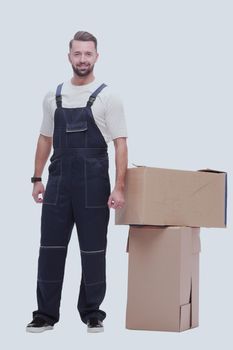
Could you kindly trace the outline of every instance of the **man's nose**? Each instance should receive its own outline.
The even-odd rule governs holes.
[[[80,62],[85,62],[85,60],[86,58],[84,54],[82,54],[80,60]]]

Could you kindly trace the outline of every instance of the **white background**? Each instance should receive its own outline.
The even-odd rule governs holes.
[[[229,1],[186,0],[168,1],[112,1],[108,0],[88,1],[36,1],[23,0],[2,2],[0,23],[1,55],[1,252],[1,308],[1,349],[46,349],[50,348],[63,349],[118,349],[124,347],[138,349],[152,347],[162,349],[194,349],[202,347],[229,349],[232,344],[232,265],[232,205],[231,201],[232,147],[232,119],[233,67],[232,33],[233,2]],[[36,307],[36,273],[40,233],[39,229],[41,206],[32,200],[30,178],[34,170],[34,155],[42,117],[42,99],[47,91],[73,75],[67,56],[69,41],[78,30],[87,30],[97,37],[100,57],[95,67],[95,76],[115,88],[123,100],[128,125],[129,168],[133,163],[168,168],[195,170],[205,167],[227,171],[229,180],[228,211],[228,229],[201,229],[200,302],[200,327],[181,333],[125,330],[125,315],[127,288],[127,255],[125,251],[128,226],[114,226],[114,212],[112,208],[108,237],[107,268],[107,291],[102,307],[107,313],[104,333],[95,335],[86,333],[86,326],[81,322],[76,307],[80,277],[80,258],[76,229],[73,233],[68,252],[62,298],[60,321],[52,331],[39,334],[25,333],[25,326],[31,319],[31,313]],[[110,176],[113,187],[115,177],[114,158],[114,148],[112,142],[109,148],[111,160]],[[47,174],[47,163],[43,178]]]

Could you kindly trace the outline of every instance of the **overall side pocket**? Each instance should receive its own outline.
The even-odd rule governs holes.
[[[45,204],[56,205],[56,204],[58,200],[59,187],[61,178],[61,159],[57,159],[53,161],[52,161],[48,168],[49,175],[48,176],[48,180],[46,186],[46,187],[43,198],[43,203]]]
[[[86,158],[85,161],[85,208],[101,208],[107,207],[107,204],[110,193],[110,182],[108,170],[109,164],[108,156],[104,156],[106,157]]]

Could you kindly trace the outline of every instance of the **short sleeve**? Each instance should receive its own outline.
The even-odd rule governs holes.
[[[124,109],[122,101],[119,95],[115,93],[111,93],[108,97],[106,105],[106,113],[105,118],[107,127],[112,140],[119,137],[128,137],[127,132],[127,128]]]
[[[42,108],[43,110],[43,117],[40,129],[40,133],[43,135],[50,137],[54,136],[53,135],[54,123],[54,118],[52,110],[52,102],[51,100],[53,96],[53,94],[50,90],[45,96],[43,100]]]

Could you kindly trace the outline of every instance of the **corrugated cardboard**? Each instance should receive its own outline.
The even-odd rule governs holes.
[[[126,317],[126,328],[142,330],[173,331],[181,332],[198,326],[199,290],[199,263],[200,241],[200,228],[182,227],[130,226],[127,247],[128,255],[128,283]]]
[[[199,227],[226,227],[227,181],[227,173],[210,170],[194,171],[189,171],[148,167],[143,166],[134,168],[127,169],[125,189],[125,205],[120,209],[116,209],[115,214],[115,224],[167,225],[186,226]]]

